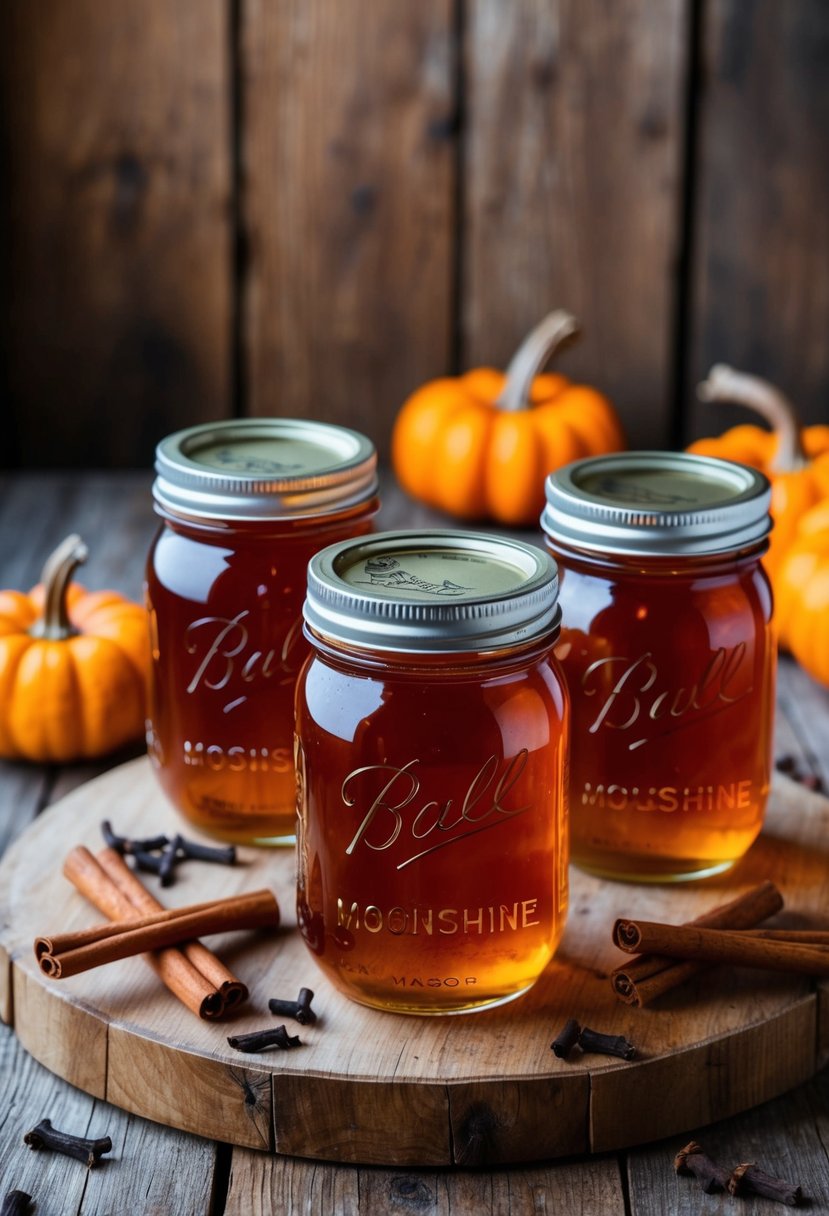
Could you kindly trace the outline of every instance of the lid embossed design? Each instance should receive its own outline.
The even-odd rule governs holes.
[[[394,531],[337,543],[316,554],[309,564],[304,620],[312,633],[335,642],[367,649],[409,652],[453,652],[498,650],[557,633],[559,622],[557,566],[550,556],[534,546],[499,537],[463,531]]]

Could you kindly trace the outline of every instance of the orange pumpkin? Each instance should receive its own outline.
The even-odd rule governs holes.
[[[145,691],[149,662],[149,644],[145,609],[112,591],[88,593],[78,584],[69,584],[73,571],[88,555],[78,536],[70,536],[55,550],[44,567],[42,583],[28,594],[11,590],[0,591],[0,756],[46,762],[63,762],[103,755],[144,733]]]
[[[821,424],[800,429],[792,403],[768,381],[716,364],[698,390],[701,398],[713,402],[734,402],[754,410],[770,424],[771,430],[751,425],[735,426],[717,438],[701,439],[690,445],[688,451],[715,456],[751,465],[766,474],[772,482],[771,513],[775,524],[764,563],[775,588],[781,565],[796,536],[799,522],[804,513],[829,495],[829,427]]]
[[[794,542],[790,546],[780,567],[776,587],[776,614],[781,640],[807,672],[824,685],[829,686],[829,497],[802,516]]]
[[[490,518],[507,525],[535,525],[544,506],[544,480],[548,472],[581,457],[617,450],[625,445],[621,427],[611,403],[593,387],[573,384],[559,374],[537,374],[559,348],[579,332],[577,321],[559,310],[547,316],[528,336],[504,373],[485,366],[456,377],[440,378],[421,387],[405,402],[396,421],[392,438],[392,462],[400,484],[411,496],[460,518]]]

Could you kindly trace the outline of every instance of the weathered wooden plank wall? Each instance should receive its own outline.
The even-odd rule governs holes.
[[[7,200],[7,297],[3,311],[8,365],[8,395],[15,438],[11,461],[30,466],[72,464],[143,464],[160,434],[189,421],[223,414],[229,408],[231,311],[228,25],[226,0],[126,0],[111,8],[94,0],[14,0],[0,9]]]
[[[250,413],[320,417],[365,429],[385,442],[391,412],[421,379],[441,374],[450,361],[454,176],[453,120],[455,51],[451,0],[427,0],[401,5],[398,0],[350,0],[346,4],[282,0],[246,2],[242,6],[242,213],[251,253],[243,300]]]
[[[467,11],[464,185],[463,363],[505,363],[525,332],[552,307],[566,306],[584,321],[585,337],[565,363],[566,370],[600,385],[619,405],[632,444],[664,445],[671,435],[673,310],[680,233],[687,13],[687,0],[632,0],[610,5],[599,0],[524,0],[516,5],[497,0],[474,0]]]
[[[714,359],[725,359],[775,378],[795,397],[806,420],[829,419],[829,159],[824,148],[829,108],[829,5],[819,0],[515,0],[345,0],[127,0],[104,8],[94,0],[11,0],[1,8],[3,241],[7,274],[0,291],[7,423],[0,457],[6,466],[94,465],[147,466],[156,440],[173,428],[212,417],[275,413],[322,417],[362,427],[386,450],[393,417],[404,396],[424,379],[479,362],[504,363],[521,334],[552,305],[568,306],[585,322],[584,342],[564,358],[564,368],[611,393],[636,444],[674,444],[719,425],[693,399],[693,386]]]
[[[696,288],[693,307],[693,370],[704,370],[714,361],[726,361],[777,380],[809,419],[829,422],[829,4],[821,0],[712,0],[706,8],[698,105]],[[697,433],[712,433],[711,407],[699,404],[692,422]],[[728,424],[748,420],[745,411],[731,410],[724,415]]]

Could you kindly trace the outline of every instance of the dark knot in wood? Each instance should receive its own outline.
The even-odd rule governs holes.
[[[470,1107],[460,1126],[455,1142],[455,1160],[457,1164],[470,1165],[487,1165],[497,1159],[496,1151],[498,1139],[499,1121],[494,1111],[484,1103],[476,1103]]]
[[[390,1198],[395,1204],[414,1210],[433,1208],[435,1204],[435,1196],[429,1186],[419,1178],[408,1176],[394,1177],[390,1184]]]

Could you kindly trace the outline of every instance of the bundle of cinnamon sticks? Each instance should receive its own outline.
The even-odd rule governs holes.
[[[37,937],[33,947],[41,970],[52,979],[66,978],[107,962],[142,954],[165,985],[190,1009],[204,1019],[219,1019],[247,998],[248,990],[197,937],[237,929],[277,928],[281,916],[274,893],[264,890],[178,909],[165,909],[150,893],[115,850],[107,847],[95,855],[80,845],[65,858],[64,874],[89,901],[114,922],[71,933]]]
[[[774,885],[768,881],[750,890],[727,905],[721,906],[685,925],[673,925],[657,922],[624,918],[616,921],[613,931],[614,944],[622,950],[641,957],[613,971],[611,981],[615,994],[630,1005],[645,1005],[697,974],[707,966],[718,964],[755,967],[816,976],[829,976],[829,930],[810,930],[757,929],[757,925],[783,908],[783,897]]]

